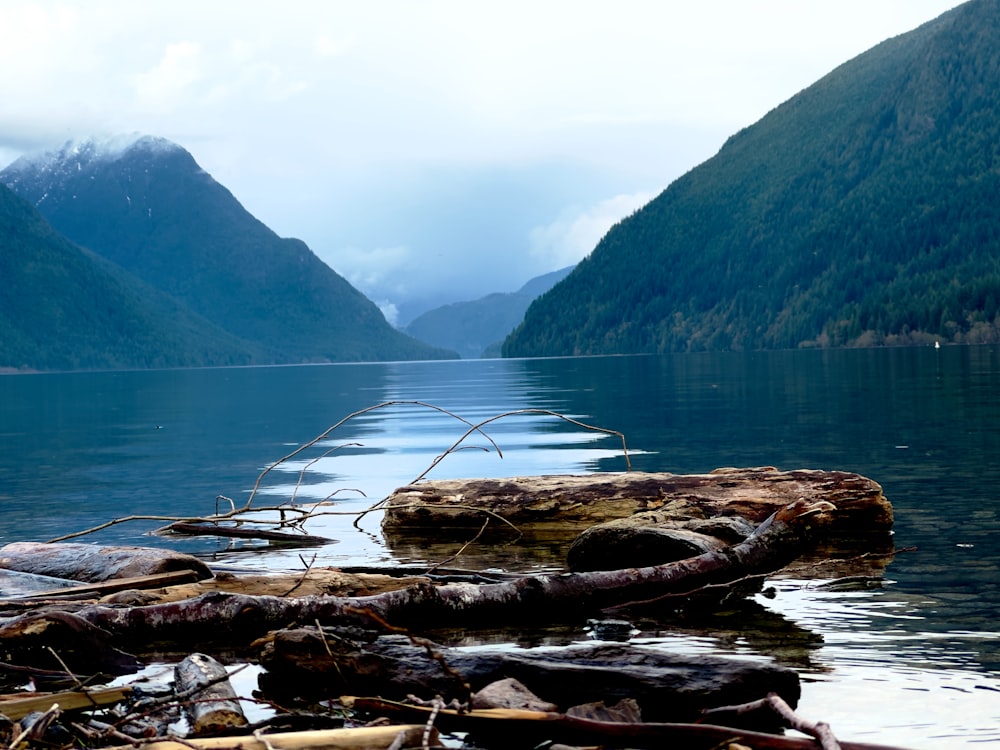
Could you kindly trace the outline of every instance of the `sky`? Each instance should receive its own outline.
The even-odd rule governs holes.
[[[532,277],[576,263],[591,251],[612,224],[638,209],[685,172],[714,155],[729,135],[750,124],[845,61],[960,4],[955,0],[508,0],[502,3],[485,0],[142,0],[0,0],[0,168],[25,153],[61,147],[68,140],[127,133],[158,135],[181,145],[248,210],[281,236],[303,238],[315,253],[383,308],[389,321],[403,324],[424,308],[514,290]]]

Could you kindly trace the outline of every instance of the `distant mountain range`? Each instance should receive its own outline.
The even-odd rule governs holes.
[[[479,358],[485,356],[499,356],[502,341],[521,321],[527,308],[533,300],[564,278],[572,270],[572,266],[530,279],[515,293],[494,293],[476,300],[453,303],[432,309],[417,317],[404,329],[407,334],[435,346],[455,351],[463,358]]]
[[[841,66],[730,139],[714,157],[677,180],[648,205],[613,228],[567,278],[532,303],[523,322],[503,344],[505,356],[525,356],[910,344],[1000,341],[1000,12],[1000,0],[972,0],[911,32],[889,40]]]
[[[320,260],[300,240],[280,238],[250,214],[179,145],[149,136],[115,142],[86,141],[38,156],[23,157],[0,172],[0,181],[31,205],[27,206],[4,189],[0,199],[9,228],[1,260],[19,280],[15,294],[3,297],[5,335],[0,345],[0,366],[40,368],[115,367],[431,359],[457,356],[415,340],[391,327],[376,306]]]

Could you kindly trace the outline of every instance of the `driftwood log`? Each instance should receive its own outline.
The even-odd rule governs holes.
[[[197,653],[189,655],[175,666],[175,689],[178,694],[186,696],[184,707],[191,729],[191,734],[216,733],[230,728],[246,726],[248,722],[228,677],[228,673],[224,666],[208,655]]]
[[[468,530],[482,527],[486,511],[527,530],[538,525],[575,526],[578,531],[598,523],[651,511],[683,520],[708,519],[719,516],[744,518],[755,526],[777,510],[801,498],[832,503],[837,509],[831,513],[827,538],[888,536],[893,520],[892,508],[877,482],[850,472],[809,470],[779,471],[772,467],[740,469],[718,469],[708,474],[683,475],[639,472],[487,479],[435,480],[399,488],[387,498],[382,526],[387,538],[416,529],[433,529],[436,535],[451,529],[461,530],[460,537],[468,537]],[[498,530],[503,524],[492,524]]]
[[[268,672],[261,675],[261,687],[280,701],[290,685],[298,695],[318,699],[347,694],[373,695],[402,700],[409,694],[468,702],[470,693],[504,678],[515,678],[537,696],[556,705],[563,711],[582,704],[601,702],[609,706],[628,697],[637,701],[643,720],[665,722],[696,721],[705,709],[760,700],[773,691],[794,707],[800,696],[799,679],[793,670],[759,662],[672,654],[624,643],[605,643],[558,648],[514,649],[491,651],[445,648],[430,644],[415,645],[405,636],[383,636],[371,643],[357,642],[313,627],[278,631],[266,643],[259,661]],[[751,717],[756,728],[775,729],[780,726],[773,715],[756,714]]]
[[[168,550],[141,547],[113,546],[109,547],[84,544],[52,544],[29,542],[14,542],[0,548],[0,568],[90,583],[96,583],[114,579],[153,575],[183,570],[194,571],[200,579],[212,578],[212,572],[204,562],[192,556]]]
[[[690,591],[709,584],[719,584],[780,569],[807,548],[813,533],[822,524],[833,506],[799,501],[782,509],[762,523],[752,535],[740,544],[667,565],[614,571],[529,576],[495,584],[421,584],[366,597],[313,596],[294,598],[215,593],[177,602],[134,607],[91,605],[78,608],[74,614],[53,611],[13,617],[0,627],[0,653],[16,653],[21,660],[39,656],[37,651],[17,649],[17,640],[5,637],[5,633],[16,633],[28,617],[79,621],[78,627],[94,637],[103,632],[105,641],[126,648],[151,648],[157,643],[169,642],[175,646],[211,643],[239,644],[294,623],[357,623],[370,627],[375,619],[406,628],[456,627],[478,623],[498,624],[531,621],[572,621],[609,606]]]

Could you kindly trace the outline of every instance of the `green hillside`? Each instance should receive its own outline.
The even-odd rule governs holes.
[[[677,180],[647,206],[614,227],[568,278],[531,304],[523,323],[504,343],[505,356],[520,356],[906,344],[934,341],[981,342],[1000,338],[1000,96],[1000,0],[974,0],[911,32],[887,41],[842,66],[727,141],[716,156]]]
[[[51,370],[165,367],[187,366],[208,363],[222,365],[251,363],[262,354],[255,345],[239,341],[182,308],[176,302],[105,261],[77,247],[53,230],[35,209],[0,184],[0,278],[4,279],[0,302],[0,368]]]
[[[301,240],[281,238],[246,211],[231,193],[200,168],[187,151],[163,139],[144,137],[123,145],[86,143],[68,145],[60,151],[19,160],[0,172],[0,180],[36,206],[58,231],[180,301],[184,306],[238,338],[252,341],[271,354],[271,362],[301,362],[430,359],[456,356],[415,340],[390,327],[377,307],[312,253]]]

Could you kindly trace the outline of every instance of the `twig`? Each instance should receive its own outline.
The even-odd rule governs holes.
[[[301,554],[299,558],[305,566],[302,576],[298,580],[289,590],[280,595],[283,597],[287,597],[303,584],[317,558],[317,554],[313,554],[311,559],[307,564]]]
[[[793,709],[776,693],[771,692],[763,699],[735,706],[721,707],[707,709],[702,712],[703,718],[716,713],[727,713],[744,714],[767,708],[774,712],[784,721],[785,725],[815,739],[819,743],[821,750],[842,750],[830,727],[826,722],[814,722],[807,720],[795,713]]]
[[[278,466],[282,464],[326,438],[345,423],[369,412],[394,406],[405,405],[419,406],[432,409],[452,417],[465,424],[472,425],[469,421],[446,409],[420,401],[395,400],[380,403],[354,412],[341,419],[322,433],[266,467],[260,474],[251,491],[245,506],[246,510],[250,508],[265,476]],[[484,437],[492,443],[499,454],[500,452],[499,446],[487,435],[483,433]]]
[[[454,555],[439,562],[429,568],[425,571],[424,575],[430,574],[437,569],[455,560],[463,554],[467,548],[478,540],[482,535],[486,529],[490,521],[488,516],[482,526],[475,536],[464,544]]]

